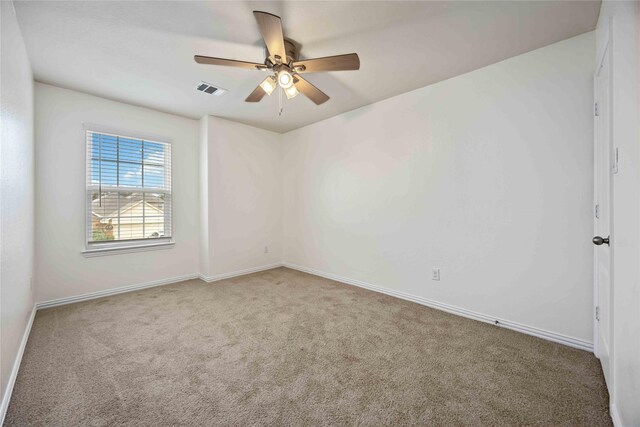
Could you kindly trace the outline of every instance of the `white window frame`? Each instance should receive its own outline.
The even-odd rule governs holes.
[[[90,257],[128,253],[172,248],[175,244],[173,240],[173,186],[172,167],[173,147],[170,140],[159,136],[123,130],[117,130],[94,124],[83,124],[85,167],[86,173],[84,185],[85,221],[84,245],[83,256]],[[169,146],[169,156],[165,161],[165,167],[169,169],[169,177],[170,183],[168,193],[171,199],[169,212],[165,212],[165,229],[171,230],[171,236],[149,239],[134,239],[114,241],[96,242],[91,242],[92,234],[90,225],[92,220],[92,209],[89,201],[90,193],[96,190],[89,185],[91,173],[91,160],[88,147],[88,132],[142,140],[155,143],[165,144]],[[101,186],[102,191],[123,191],[122,187]],[[144,188],[144,192],[154,192],[167,193],[167,189]],[[132,186],[131,191],[142,190]]]

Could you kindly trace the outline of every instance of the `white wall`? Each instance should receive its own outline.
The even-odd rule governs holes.
[[[105,99],[40,83],[35,83],[36,175],[36,301],[40,302],[153,281],[200,273],[206,277],[214,277],[278,263],[282,260],[282,236],[281,135],[271,132],[213,117],[206,117],[197,121]],[[83,131],[83,123],[90,123],[132,134],[153,134],[172,142],[173,227],[175,247],[163,250],[85,258],[81,253],[84,248],[85,206],[85,141]]]
[[[594,34],[588,33],[556,44],[287,133],[284,137],[284,262],[421,297],[592,343],[592,179]],[[441,267],[442,281],[430,281],[431,267]]]
[[[1,1],[0,6],[1,25],[0,48],[2,54],[0,76],[0,235],[0,350],[1,370],[0,391],[4,405],[11,372],[33,307],[33,298],[30,282],[33,268],[34,210],[34,177],[33,126],[33,87],[32,74],[26,51],[11,2]],[[4,415],[3,406],[0,415]]]
[[[199,125],[198,121],[142,108],[36,82],[35,89],[36,225],[35,270],[36,302],[45,301],[130,285],[194,274],[199,271],[199,218],[198,169]],[[96,124],[127,133],[157,135],[172,143],[172,202],[174,247],[170,249],[87,258],[82,255],[85,239],[85,149],[84,123]]]
[[[281,135],[276,133],[210,116],[202,119],[201,126],[207,130],[207,146],[201,146],[201,156],[206,156],[207,178],[205,183],[208,205],[203,207],[208,221],[204,246],[208,252],[208,259],[203,262],[205,270],[201,271],[204,276],[213,277],[282,262],[282,166]],[[263,250],[268,245],[268,254]]]
[[[612,77],[613,145],[619,149],[619,170],[613,181],[613,218],[614,224],[612,236],[613,270],[613,294],[611,311],[613,328],[611,356],[612,382],[609,386],[613,418],[621,426],[640,426],[640,184],[640,63],[640,5],[636,2],[603,1],[601,8],[596,39],[599,58],[606,42],[610,24],[612,24]]]

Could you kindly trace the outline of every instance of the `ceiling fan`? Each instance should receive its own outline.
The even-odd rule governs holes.
[[[282,88],[288,99],[295,97],[301,92],[318,106],[330,99],[327,95],[303,78],[300,74],[328,71],[358,70],[360,66],[359,56],[355,53],[312,59],[298,60],[298,46],[290,40],[284,39],[281,18],[268,12],[254,11],[254,15],[268,51],[264,63],[258,63],[195,55],[194,58],[197,63],[203,64],[227,66],[273,72],[244,100],[248,102],[259,102],[265,95],[271,95],[278,86]]]

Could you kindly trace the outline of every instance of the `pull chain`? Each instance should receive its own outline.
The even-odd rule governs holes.
[[[280,117],[283,111],[283,101],[282,96],[283,90],[279,87],[278,86],[279,100],[279,115]]]

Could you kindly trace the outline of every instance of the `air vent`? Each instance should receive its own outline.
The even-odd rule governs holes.
[[[219,87],[217,87],[205,82],[200,82],[196,88],[196,90],[204,93],[212,95],[219,96],[227,92],[227,90]]]

